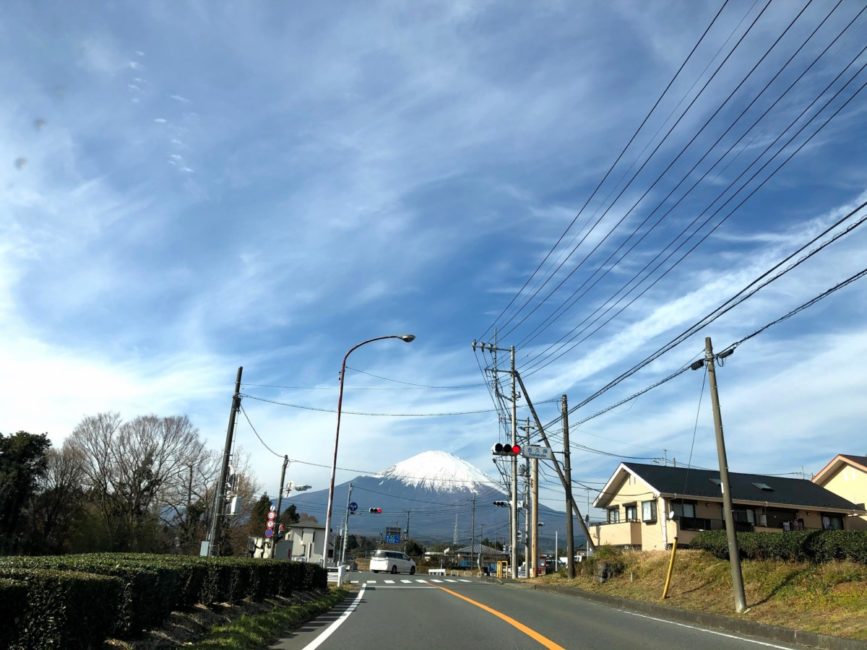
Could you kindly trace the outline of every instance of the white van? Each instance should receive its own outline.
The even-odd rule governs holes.
[[[376,550],[370,562],[370,570],[375,573],[381,572],[389,572],[393,574],[406,572],[412,575],[416,573],[416,564],[409,556],[402,552],[386,550]]]

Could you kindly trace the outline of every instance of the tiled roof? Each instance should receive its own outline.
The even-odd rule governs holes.
[[[850,510],[857,509],[855,504],[808,480],[753,474],[729,472],[729,479],[733,500],[765,502],[772,504],[805,506],[818,509],[827,508]],[[721,495],[718,471],[633,463],[622,463],[625,467],[639,476],[660,493],[681,495],[685,497],[709,498],[718,499]]]

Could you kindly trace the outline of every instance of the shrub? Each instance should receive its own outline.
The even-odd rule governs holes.
[[[8,648],[69,648],[73,649],[97,647],[114,632],[122,586],[121,580],[112,577],[78,572],[37,569],[1,568],[0,577],[9,578],[24,583],[27,589],[26,602],[23,613],[13,631],[13,639]]]
[[[3,614],[4,624],[0,626],[0,647],[6,648],[11,646],[16,636],[16,631],[22,619],[27,603],[27,585],[24,581],[0,578],[0,610]]]
[[[818,563],[840,560],[847,560],[867,564],[867,531],[796,531],[775,533],[737,533],[737,539],[741,557],[749,559],[768,559],[786,561],[807,561]],[[698,534],[690,543],[691,547],[705,550],[722,559],[729,559],[726,531],[705,531]]]

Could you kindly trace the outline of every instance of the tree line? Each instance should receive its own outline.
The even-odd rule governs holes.
[[[118,413],[102,413],[84,417],[60,447],[53,447],[47,435],[21,431],[8,435],[0,434],[0,554],[58,554],[84,552],[144,552],[197,554],[200,542],[207,537],[222,454],[207,449],[199,433],[187,416],[139,416],[125,422]],[[244,554],[249,535],[262,535],[264,518],[260,512],[271,504],[267,494],[256,498],[258,487],[245,467],[235,464],[230,492],[240,498],[241,510],[225,521],[223,553]],[[297,521],[300,516],[292,507],[280,518],[285,522]]]

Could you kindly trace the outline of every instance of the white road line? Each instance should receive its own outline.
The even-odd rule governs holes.
[[[401,583],[408,584],[410,584],[412,581],[408,579],[401,579]]]
[[[457,581],[458,580],[450,579],[446,579],[446,582],[452,583],[456,583]]]
[[[353,603],[343,612],[343,614],[324,630],[320,635],[304,648],[304,650],[314,650],[330,637],[345,620],[355,611],[365,592],[365,584],[361,588]]]
[[[375,580],[368,580],[367,579],[366,584],[376,584],[377,581]]]
[[[630,615],[682,627],[691,629],[709,634],[747,642],[767,647],[774,648],[781,650],[791,650],[791,646],[784,646],[752,639],[745,637],[711,630],[691,625],[668,620],[620,609],[619,611]]]
[[[444,581],[437,579],[432,579],[431,582],[437,583],[441,583]]]
[[[427,583],[427,579],[423,579],[419,578],[420,579],[416,579],[416,582],[421,583]]]
[[[464,583],[470,583],[471,581],[467,579],[459,579],[459,582]]]
[[[360,582],[357,580],[350,580],[351,584],[357,584]]]
[[[386,579],[385,581],[384,579],[385,584],[393,584],[396,582],[393,580]]]

